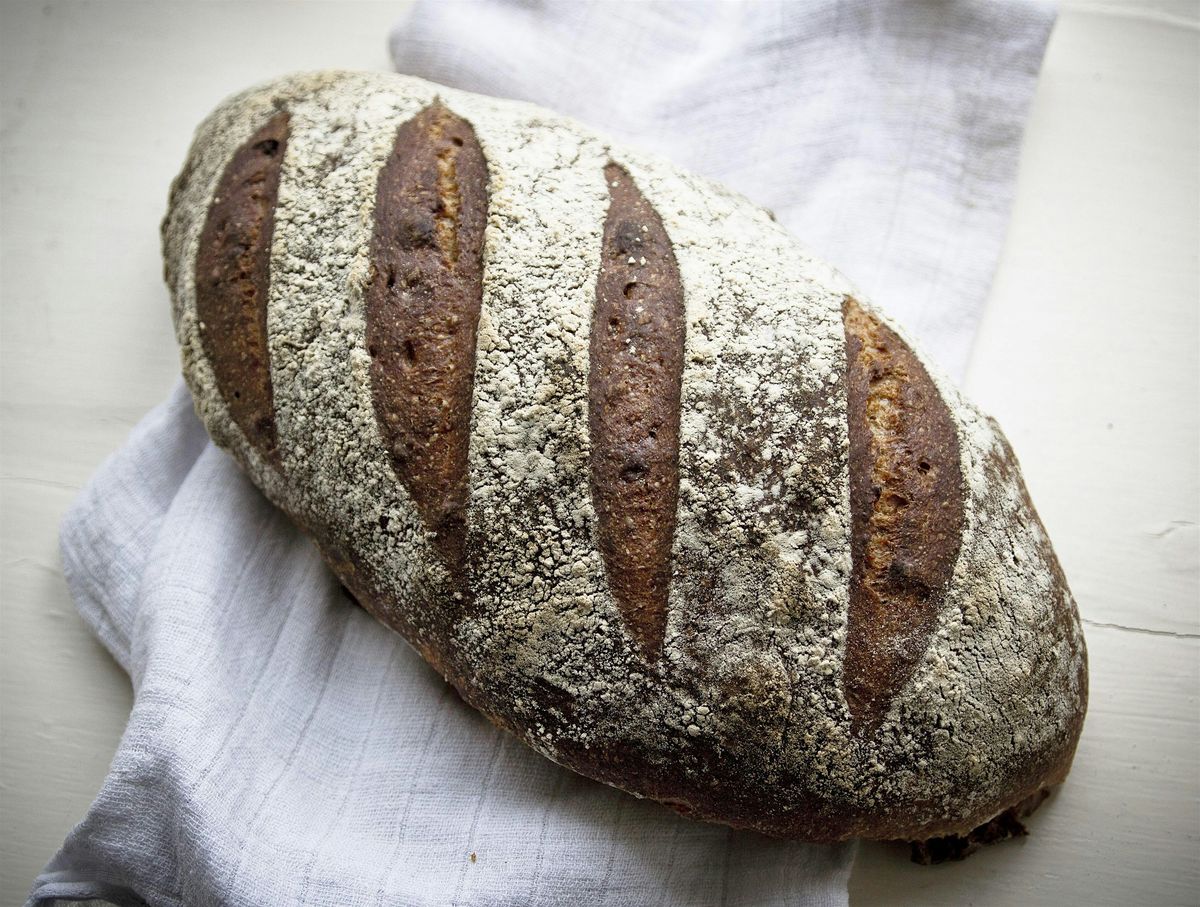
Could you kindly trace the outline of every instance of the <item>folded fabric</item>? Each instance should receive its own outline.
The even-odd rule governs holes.
[[[391,48],[396,69],[456,88],[537,102],[722,182],[775,213],[781,223],[899,320],[948,373],[963,375],[1008,224],[1023,126],[1054,17],[1054,7],[1029,0],[780,0],[647,3],[419,0],[410,17],[392,33]]]
[[[802,845],[699,823],[566,772],[496,729],[466,705],[405,643],[350,603],[311,545],[207,439],[181,383],[94,477],[68,514],[61,533],[64,569],[81,615],[133,679],[136,705],[98,799],[32,887],[30,905],[94,897],[119,904],[374,904],[845,905],[853,847]],[[765,206],[907,322],[936,359],[961,372],[1002,239],[1022,123],[1053,14],[1031,3],[884,3],[868,0],[772,4],[518,4],[487,0],[474,3],[419,3],[391,40],[402,70],[470,89],[540,101],[728,182]]]
[[[262,497],[226,455],[207,441],[182,382],[169,400],[144,419],[126,446],[103,466],[68,514],[61,537],[64,569],[81,614],[134,680],[135,707],[99,798],[33,887],[32,903],[75,897],[101,897],[119,904],[282,905],[845,904],[851,848],[799,845],[685,820],[667,809],[581,778],[539,756],[471,710],[401,639],[351,604],[308,540]]]

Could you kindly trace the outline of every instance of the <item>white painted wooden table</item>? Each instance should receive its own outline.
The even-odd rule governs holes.
[[[1200,621],[1198,597],[1200,214],[1200,3],[1189,0],[1120,3],[1068,2],[1053,36],[1029,126],[1012,228],[967,381],[967,390],[1006,427],[1080,603],[1092,659],[1092,705],[1070,782],[1032,821],[1033,838],[982,852],[965,863],[928,869],[907,864],[902,850],[865,844],[851,882],[852,904],[1200,904]],[[0,903],[19,904],[34,876],[85,810],[103,777],[132,703],[128,679],[86,631],[67,594],[56,553],[57,522],[77,489],[145,411],[162,398],[179,370],[159,264],[157,229],[169,182],[182,160],[195,123],[225,94],[286,70],[327,67],[387,68],[384,35],[405,3],[5,2],[0,23],[2,242],[0,246],[0,561]]]

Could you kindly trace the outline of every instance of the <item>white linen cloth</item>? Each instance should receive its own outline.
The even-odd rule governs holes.
[[[1054,15],[1054,7],[1029,0],[766,0],[747,4],[709,0],[657,3],[419,0],[410,18],[392,33],[391,50],[396,69],[456,88],[539,103],[719,181],[772,210],[783,225],[899,320],[946,372],[962,377],[996,266],[1009,216],[1023,127]]]
[[[845,905],[853,846],[805,846],[693,822],[562,770],[497,730],[467,706],[396,636],[349,603],[309,542],[262,498],[227,456],[209,443],[181,383],[94,477],[63,521],[62,562],[80,614],[132,678],[136,704],[97,801],[32,886],[30,905],[94,897],[122,905],[494,905]],[[469,88],[542,100],[730,182],[778,215],[893,309],[913,321],[926,347],[954,369],[963,362],[1003,232],[1021,125],[1053,13],[1028,4],[844,1],[777,6],[421,4],[391,38],[403,70]]]

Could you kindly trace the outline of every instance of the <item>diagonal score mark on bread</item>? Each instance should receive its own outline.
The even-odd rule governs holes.
[[[874,733],[896,694],[908,681],[929,644],[961,544],[963,511],[959,444],[951,413],[924,367],[902,339],[849,296],[843,306],[847,351],[847,413],[849,436],[852,571],[843,685],[854,728],[860,733]]]
[[[406,487],[452,576],[460,576],[465,561],[466,513],[469,488],[468,457],[477,329],[481,307],[483,238],[487,208],[487,172],[483,154],[471,126],[436,100],[398,129],[393,150],[379,176],[370,254],[373,272],[365,293],[366,333],[374,407],[393,469]]]
[[[627,628],[649,662],[657,659],[664,640],[679,487],[680,402],[684,352],[684,317],[683,290],[674,254],[660,217],[621,166],[610,162],[604,170],[610,196],[590,335],[589,428],[591,443],[591,491],[598,522],[597,533],[612,593]]]
[[[195,267],[196,308],[200,323],[200,335],[218,386],[233,419],[254,449],[277,470],[281,470],[267,339],[267,303],[270,279],[270,256],[281,167],[287,144],[290,120],[286,112],[278,112],[235,152],[223,171],[201,232]]]

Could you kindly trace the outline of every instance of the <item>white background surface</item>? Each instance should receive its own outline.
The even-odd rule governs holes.
[[[1067,3],[1051,41],[1023,152],[1013,224],[968,377],[967,390],[1005,426],[1078,598],[1091,654],[1091,706],[1071,780],[1032,820],[1030,839],[981,852],[961,865],[914,867],[898,847],[864,845],[851,883],[851,904],[1193,904],[1200,900],[1200,462],[1200,2]],[[87,807],[102,780],[132,703],[128,679],[86,631],[68,597],[56,556],[57,522],[77,489],[145,411],[164,396],[179,368],[160,267],[157,230],[170,180],[182,161],[194,126],[225,94],[292,68],[388,68],[385,35],[405,3],[29,3],[5,1],[0,22],[0,305],[0,904],[20,903],[32,879]]]

